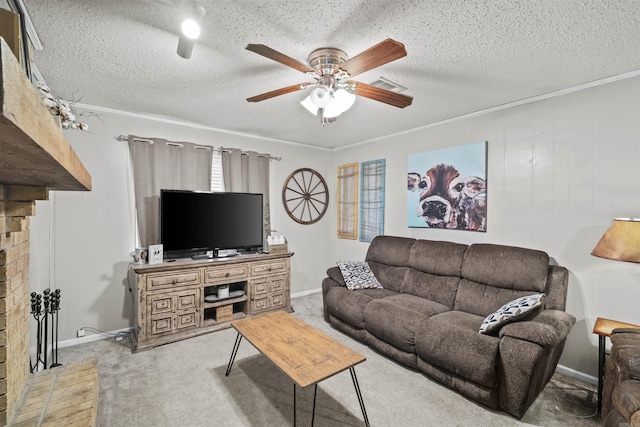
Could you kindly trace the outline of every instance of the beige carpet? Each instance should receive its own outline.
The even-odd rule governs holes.
[[[230,376],[225,378],[225,371],[236,336],[234,329],[228,329],[131,355],[128,339],[116,342],[113,338],[60,349],[59,358],[62,364],[92,356],[99,359],[100,387],[98,425],[119,427],[200,426],[290,426],[293,422],[293,383],[243,339]],[[548,426],[599,426],[598,417],[581,418],[593,414],[595,407],[595,387],[557,373],[522,419],[518,420],[504,413],[488,410],[429,379],[420,373],[406,368],[333,329],[321,317],[321,294],[315,294],[291,300],[296,316],[365,355],[368,360],[355,367],[371,426],[520,426],[525,425]],[[346,371],[319,383],[315,426],[363,426],[364,422],[350,375]],[[310,426],[313,387],[297,391],[298,426]]]

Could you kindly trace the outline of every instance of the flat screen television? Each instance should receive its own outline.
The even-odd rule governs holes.
[[[197,257],[204,257],[207,252],[213,252],[216,257],[219,251],[231,253],[235,250],[253,252],[263,247],[263,195],[251,193],[207,192],[172,190],[161,190],[159,219],[160,227],[159,234],[163,249],[166,258]]]

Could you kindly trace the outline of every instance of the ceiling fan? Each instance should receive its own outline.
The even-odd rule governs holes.
[[[247,102],[258,102],[282,95],[309,88],[313,88],[308,98],[301,103],[315,114],[319,111],[322,125],[334,121],[337,116],[352,105],[356,95],[388,104],[400,108],[404,108],[411,105],[413,98],[409,96],[356,81],[350,80],[354,76],[406,56],[407,53],[403,44],[389,38],[351,58],[342,50],[335,48],[320,48],[312,51],[307,60],[308,64],[303,63],[262,44],[248,44],[246,49],[302,72],[314,78],[315,82],[306,82],[296,84],[247,98]]]

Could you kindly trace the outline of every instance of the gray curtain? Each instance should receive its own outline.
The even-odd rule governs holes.
[[[269,181],[269,164],[271,156],[267,154],[261,154],[254,152],[243,152],[239,149],[227,148],[221,149],[222,153],[222,166],[225,192],[243,192],[263,194],[263,220],[265,237],[269,235],[271,231],[270,226]]]
[[[159,243],[159,223],[158,218],[160,189],[210,191],[212,147],[202,146],[186,142],[174,142],[158,138],[143,138],[129,135],[129,149],[132,162],[138,227],[141,246],[146,248],[150,245]]]

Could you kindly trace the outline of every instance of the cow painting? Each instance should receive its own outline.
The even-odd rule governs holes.
[[[487,191],[487,184],[483,173],[476,175],[463,175],[454,164],[442,162],[434,164],[423,172],[415,170],[407,173],[407,189],[412,193],[417,193],[418,197],[412,196],[411,201],[415,201],[414,215],[424,221],[423,227],[480,231],[486,231]],[[407,215],[412,215],[410,210]]]

